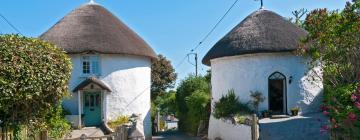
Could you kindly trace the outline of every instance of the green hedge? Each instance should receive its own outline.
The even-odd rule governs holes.
[[[71,72],[71,61],[64,51],[56,47],[52,44],[35,38],[30,38],[18,35],[1,35],[0,38],[0,118],[0,127],[4,127],[26,125],[33,130],[38,129],[48,129],[47,125],[52,115],[50,115],[60,104],[61,99],[68,94],[68,82]]]

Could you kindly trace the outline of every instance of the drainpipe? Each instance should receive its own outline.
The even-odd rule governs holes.
[[[81,94],[79,89],[78,92],[78,128],[81,129]]]

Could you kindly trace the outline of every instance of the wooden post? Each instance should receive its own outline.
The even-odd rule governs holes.
[[[0,129],[0,140],[3,140],[3,132],[1,126]]]
[[[257,114],[253,114],[252,116],[251,131],[252,140],[258,140],[259,136],[259,132],[258,119],[256,115]]]
[[[46,131],[41,131],[40,135],[40,139],[43,140],[48,140],[48,132]]]

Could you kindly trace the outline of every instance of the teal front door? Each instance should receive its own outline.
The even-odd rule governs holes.
[[[101,123],[101,96],[100,92],[85,92],[84,95],[84,122],[85,126],[99,126]]]

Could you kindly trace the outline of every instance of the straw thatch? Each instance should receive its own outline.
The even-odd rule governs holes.
[[[39,37],[45,40],[49,41],[62,48],[69,54],[80,53],[93,52],[109,54],[122,54],[143,56],[152,58],[156,58],[156,55],[146,42],[130,29],[122,22],[107,10],[98,4],[94,4],[88,3],[74,10],[67,15],[46,32]]]
[[[222,57],[256,53],[286,52],[292,51],[296,50],[299,46],[300,40],[307,35],[306,31],[298,27],[281,16],[271,11],[260,9],[247,17],[224,37],[220,41],[215,44],[205,56],[201,62],[206,65],[210,65],[210,60],[213,59]]]

